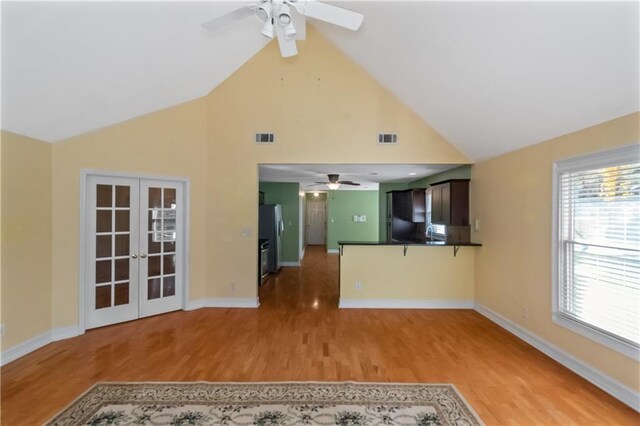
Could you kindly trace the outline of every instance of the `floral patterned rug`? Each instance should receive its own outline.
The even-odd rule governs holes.
[[[269,383],[172,383],[152,382],[148,383],[98,383],[50,421],[49,425],[254,425],[262,426],[289,425],[338,425],[342,426],[369,425],[482,425],[481,421],[452,384],[416,384],[338,383],[281,382]]]

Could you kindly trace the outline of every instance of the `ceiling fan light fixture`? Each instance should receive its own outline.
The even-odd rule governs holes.
[[[281,26],[286,26],[292,23],[292,19],[289,6],[285,4],[282,4],[279,9],[278,12],[278,21]]]
[[[334,182],[329,182],[328,184],[327,182],[327,187],[331,190],[336,190],[340,187],[340,183]]]
[[[258,6],[256,10],[256,16],[263,22],[271,21],[272,11],[272,7],[271,3],[267,2],[266,2]]]
[[[271,19],[270,19],[265,22],[261,31],[262,35],[271,39],[273,39],[274,35],[274,27]]]

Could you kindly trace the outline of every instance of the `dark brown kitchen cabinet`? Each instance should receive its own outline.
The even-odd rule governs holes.
[[[469,179],[454,179],[431,184],[431,223],[438,224],[456,226],[465,226],[469,225]]]
[[[417,223],[425,222],[426,211],[425,196],[425,189],[409,189],[411,190],[395,191],[391,191],[392,201],[392,215],[406,221]]]

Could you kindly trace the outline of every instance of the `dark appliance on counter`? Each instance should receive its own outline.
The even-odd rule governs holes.
[[[259,239],[258,252],[258,258],[259,262],[258,275],[258,284],[259,286],[263,284],[267,277],[269,272],[268,270],[269,248],[269,240],[264,238]]]

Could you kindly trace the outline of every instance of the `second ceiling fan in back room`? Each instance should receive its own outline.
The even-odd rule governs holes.
[[[334,190],[338,189],[342,185],[360,186],[360,184],[352,181],[339,181],[339,174],[328,174],[328,182],[315,182],[315,184],[310,186],[321,185],[326,184],[329,189]]]
[[[304,17],[312,18],[355,31],[359,29],[365,17],[360,13],[314,0],[261,0],[261,1],[247,5],[212,19],[202,24],[203,28],[210,31],[216,31],[254,14],[263,22],[261,34],[269,38],[277,37],[281,54],[284,58],[297,55],[296,40],[300,34],[295,27],[293,13],[299,13],[303,19],[299,21],[304,25]]]

